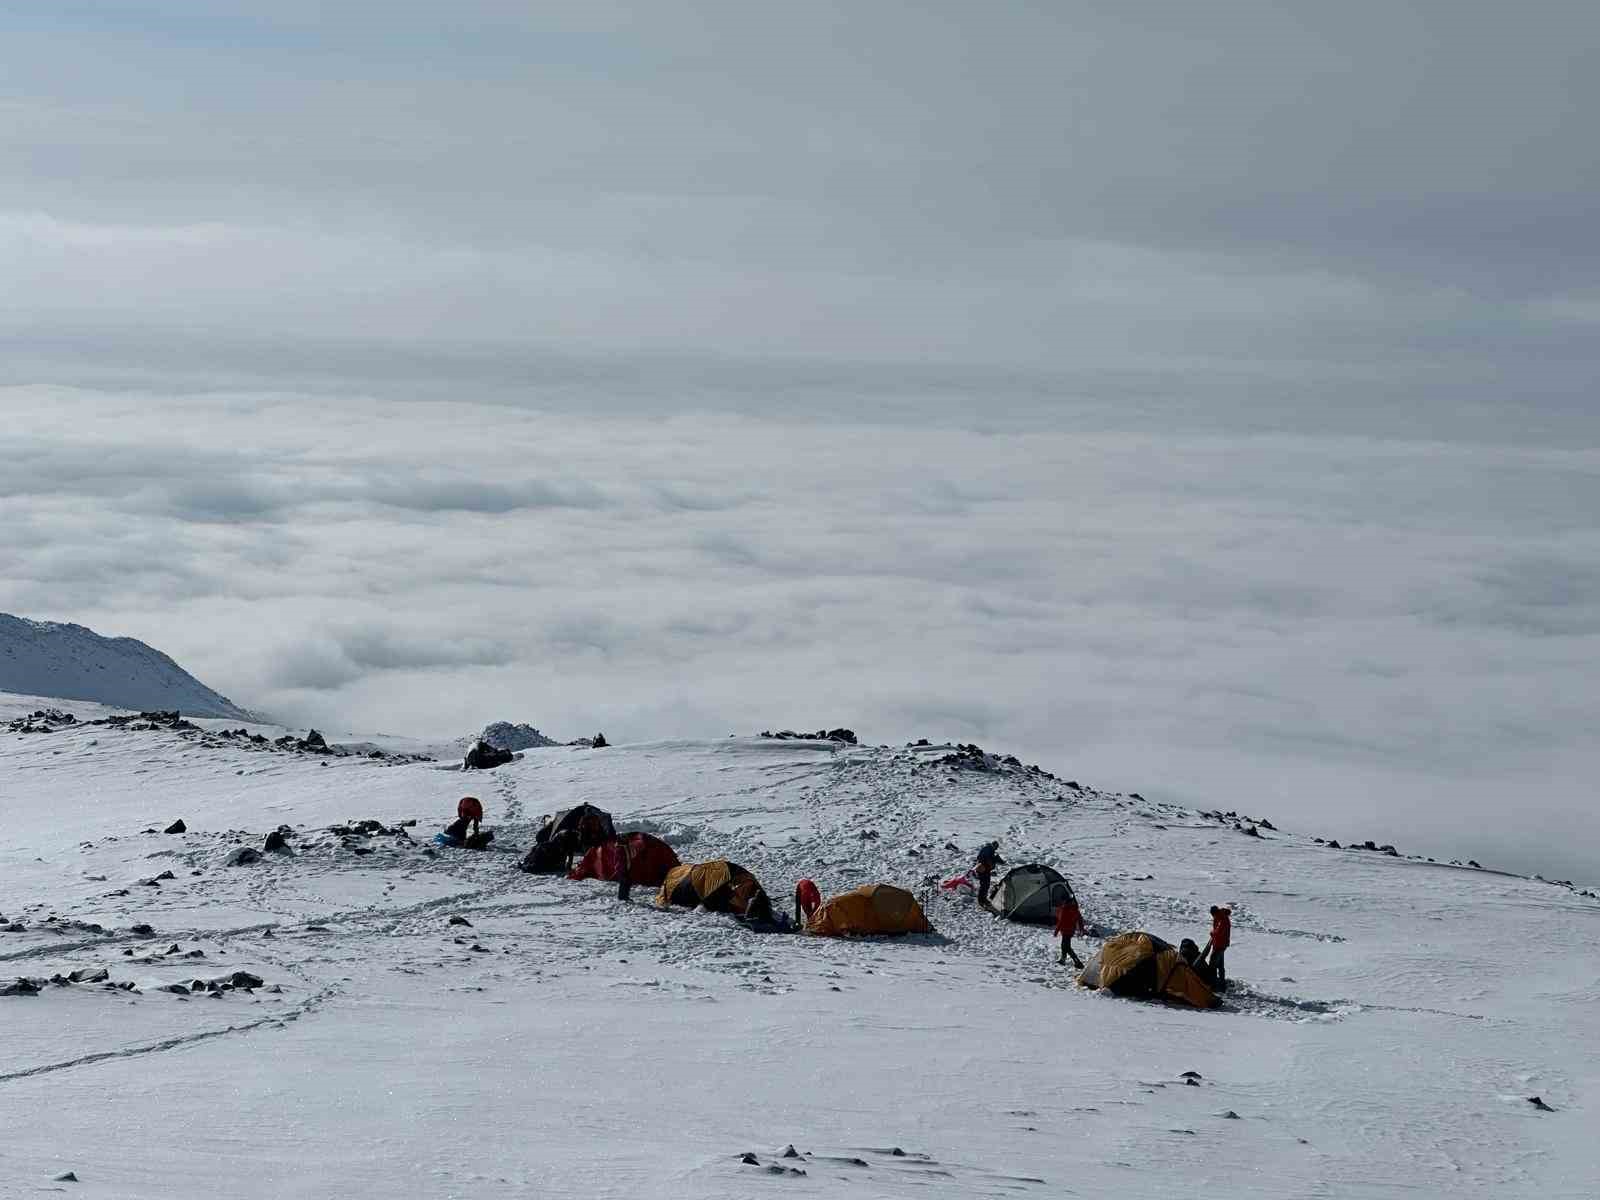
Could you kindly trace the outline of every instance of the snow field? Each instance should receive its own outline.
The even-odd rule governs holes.
[[[642,1196],[691,1187],[705,1195],[1167,1195],[1177,1179],[1242,1196],[1593,1196],[1600,1155],[1590,1138],[1600,1040],[1600,904],[1541,882],[1324,848],[1288,832],[1249,839],[1193,813],[1040,778],[951,771],[935,763],[943,748],[885,750],[753,739],[531,750],[509,767],[463,776],[449,765],[265,754],[182,734],[96,729],[0,738],[0,913],[25,929],[0,934],[0,981],[103,965],[137,992],[80,984],[0,1001],[0,1195],[30,1194],[70,1168],[85,1196]],[[512,868],[542,814],[586,799],[674,843],[686,860],[727,855],[754,870],[781,906],[804,874],[830,894],[879,879],[924,897],[935,936],[853,942],[752,934],[723,917],[618,903],[612,885],[527,876]],[[1204,938],[1209,903],[1234,905],[1229,1008],[1190,1013],[1077,990],[1047,929],[1005,923],[926,885],[960,871],[990,837],[1010,862],[1050,861],[1071,877],[1093,927]],[[467,792],[484,799],[497,851],[425,853]],[[175,995],[156,988],[243,969],[282,989]],[[294,854],[227,868],[227,854],[286,823]],[[419,822],[404,836],[340,839],[327,826],[357,818]],[[182,816],[187,834],[148,834]]]

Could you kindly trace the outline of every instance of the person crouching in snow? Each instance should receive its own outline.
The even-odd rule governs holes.
[[[1063,965],[1070,956],[1078,970],[1082,970],[1084,965],[1073,949],[1071,942],[1074,935],[1081,931],[1086,932],[1079,905],[1074,895],[1069,891],[1063,901],[1055,910],[1055,932],[1061,939],[1061,947],[1058,962]]]
[[[1231,909],[1220,906],[1211,906],[1210,911],[1212,918],[1212,929],[1203,958],[1208,956],[1210,966],[1215,974],[1217,990],[1225,990],[1227,985],[1225,962],[1225,953],[1231,943]]]
[[[493,838],[493,833],[485,833],[480,829],[484,813],[481,802],[476,797],[466,796],[459,801],[457,819],[446,827],[442,836],[443,844],[474,849],[484,849]]]
[[[1191,938],[1182,938],[1178,952],[1184,961],[1200,978],[1209,987],[1217,991],[1217,980],[1216,973],[1206,961],[1200,957],[1200,948]]]
[[[990,911],[994,911],[990,898],[993,870],[996,865],[1003,865],[1005,861],[998,851],[998,842],[989,842],[978,850],[972,874],[977,882],[977,902],[979,906]]]
[[[813,881],[807,878],[799,881],[795,896],[795,925],[803,929],[811,917],[821,906],[821,898],[819,889]]]

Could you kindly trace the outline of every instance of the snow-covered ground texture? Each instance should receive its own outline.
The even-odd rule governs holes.
[[[1594,1197],[1600,1174],[1600,904],[1582,891],[1528,879],[1326,846],[1279,829],[1248,837],[1228,822],[1015,769],[944,763],[950,746],[888,748],[754,738],[530,751],[498,771],[462,774],[454,764],[275,752],[201,730],[76,725],[41,734],[0,733],[0,982],[87,973],[87,980],[0,999],[0,1193],[116,1197],[947,1196],[1514,1197]],[[541,814],[581,800],[668,839],[686,860],[726,855],[752,868],[780,901],[806,875],[831,894],[874,879],[898,882],[925,897],[935,936],[849,942],[753,933],[725,917],[617,901],[614,885],[529,876],[514,867]],[[975,846],[996,837],[1010,862],[1050,861],[1073,878],[1094,928],[1204,937],[1209,903],[1234,906],[1233,992],[1221,1011],[1182,1011],[1078,990],[1045,929],[1007,924],[926,885],[964,869]],[[434,849],[430,840],[466,792],[482,797],[498,841],[487,853]],[[289,847],[243,867],[224,864],[283,825]],[[244,971],[261,986],[208,989]]]
[[[89,701],[132,709],[179,710],[186,715],[248,720],[254,716],[190,675],[167,655],[138,640],[125,637],[105,637],[81,625],[34,620],[0,612],[0,692],[34,694]]]

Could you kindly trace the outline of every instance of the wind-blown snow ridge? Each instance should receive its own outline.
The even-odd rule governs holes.
[[[0,613],[0,691],[52,698],[83,700],[132,710],[177,709],[186,715],[252,721],[259,718],[197,680],[167,655],[138,640],[127,637],[105,637],[81,625],[36,620]]]

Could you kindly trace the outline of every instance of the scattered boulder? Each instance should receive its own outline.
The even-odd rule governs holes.
[[[483,770],[492,769],[514,761],[515,755],[512,751],[500,748],[480,739],[468,750],[463,763],[463,770]]]
[[[591,741],[591,748],[607,748],[609,744],[603,733],[599,731]]]
[[[279,829],[269,832],[266,836],[262,849],[265,852],[292,853],[287,843],[284,831]]]
[[[226,866],[240,866],[253,864],[261,861],[262,856],[260,852],[250,847],[239,847],[232,852],[225,861]]]
[[[472,927],[472,923],[464,917],[459,915],[453,915],[448,919],[447,924],[451,926],[461,926]]]
[[[19,977],[9,984],[0,984],[0,996],[22,995],[26,996],[37,995],[41,989],[40,985],[37,981],[24,977]]]
[[[232,973],[227,979],[228,984],[234,988],[245,989],[252,989],[259,988],[264,985],[264,981],[261,977],[245,971],[240,970]]]
[[[80,1182],[74,1171],[69,1170],[53,1177],[53,1182]]]
[[[129,927],[129,932],[137,936],[146,937],[153,936],[154,930],[151,925],[144,923],[139,923]]]
[[[187,827],[185,821],[180,818],[174,822],[163,831],[167,834],[181,834],[187,832]]]
[[[1553,1112],[1558,1111],[1542,1100],[1542,1097],[1536,1095],[1527,1098],[1528,1102],[1534,1107],[1540,1111],[1547,1112]]]
[[[73,983],[88,983],[103,982],[109,979],[109,970],[103,967],[96,968],[80,968],[72,971],[68,976],[69,981]]]

